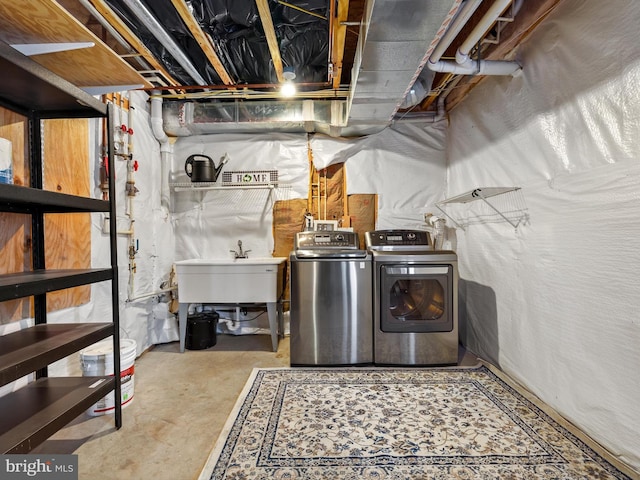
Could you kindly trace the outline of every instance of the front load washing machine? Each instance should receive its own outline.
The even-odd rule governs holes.
[[[374,357],[374,363],[380,365],[437,365],[458,364],[458,284],[457,255],[451,251],[434,251],[428,232],[411,230],[379,230],[365,233],[366,246],[373,259]]]

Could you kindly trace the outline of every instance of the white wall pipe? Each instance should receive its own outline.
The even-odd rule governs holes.
[[[153,91],[150,100],[151,104],[150,117],[151,128],[155,138],[160,143],[161,161],[161,205],[169,209],[170,198],[169,187],[169,176],[172,152],[172,147],[168,137],[165,132],[163,127],[162,108],[163,100],[158,91]]]
[[[151,117],[150,119],[152,131],[156,139],[161,144],[161,148],[169,143],[169,139],[163,128],[162,109],[163,99],[159,96],[160,92],[158,91],[153,91],[150,98],[151,108]]]
[[[128,298],[125,302],[133,302],[142,299],[148,298],[153,296],[157,296],[172,292],[177,290],[178,286],[174,287],[173,287],[143,294],[137,296],[132,298]]]
[[[134,225],[135,221],[134,210],[134,198],[137,190],[135,186],[133,151],[133,107],[129,97],[129,105],[127,119],[127,131],[126,135],[127,153],[129,157],[127,161],[126,195],[128,207],[128,213],[130,224],[128,236],[129,279],[128,292],[128,298],[132,297],[135,290],[135,275],[136,271],[135,256],[137,251],[136,246]]]
[[[429,68],[437,72],[444,72],[462,75],[515,75],[521,70],[521,66],[517,62],[511,61],[495,61],[483,60],[477,61],[470,59],[464,64],[460,64],[449,61],[440,61],[433,64],[429,64]]]
[[[482,0],[467,0],[464,3],[434,49],[429,58],[429,63],[435,63],[439,61],[446,50],[451,44],[461,30],[466,24],[470,18],[482,2]]]
[[[463,42],[459,47],[456,53],[456,62],[460,64],[464,64],[468,62],[469,58],[469,53],[474,46],[485,36],[486,32],[490,29],[497,19],[506,9],[512,2],[512,0],[496,0],[474,28],[467,38]]]
[[[440,42],[434,50],[438,55],[432,54],[427,64],[428,68],[433,71],[451,73],[459,75],[515,75],[521,70],[521,66],[515,61],[497,61],[483,60],[475,61],[468,56],[471,49],[485,34],[513,0],[496,0],[459,48],[456,54],[456,62],[440,60],[442,54],[448,47],[462,27],[456,20],[450,25],[449,29],[456,28],[455,34],[449,35],[448,29]],[[466,3],[463,8],[467,7]]]

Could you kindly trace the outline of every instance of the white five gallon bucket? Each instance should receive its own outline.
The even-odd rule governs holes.
[[[95,344],[80,352],[80,361],[84,376],[106,376],[114,374],[113,355],[113,340],[107,340]],[[136,356],[136,341],[127,339],[120,339],[121,381],[121,403],[122,407],[129,405],[134,398],[134,364]],[[89,415],[97,416],[115,412],[114,392],[113,391],[86,410]]]

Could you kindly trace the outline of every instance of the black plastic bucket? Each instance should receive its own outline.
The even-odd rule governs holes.
[[[189,315],[187,321],[187,329],[185,347],[190,350],[200,350],[209,348],[216,345],[217,338],[216,333],[219,316],[217,312],[204,312],[196,314]]]

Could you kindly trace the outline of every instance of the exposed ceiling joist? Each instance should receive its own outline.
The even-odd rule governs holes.
[[[330,108],[345,109],[340,115],[322,116],[327,102],[318,101],[318,131],[325,132],[323,121],[341,129],[336,135],[364,135],[372,133],[405,116],[431,118],[455,107],[483,79],[484,69],[471,74],[461,70],[424,70],[431,46],[438,43],[463,0],[240,0],[229,1],[169,0],[32,0],[37,5],[61,4],[116,52],[116,58],[132,68],[156,89],[172,93],[167,99],[199,99],[208,103],[220,103],[221,110],[231,101],[247,106],[252,101],[274,100],[262,105],[274,119],[273,128],[278,128],[279,113],[303,98],[313,102],[317,99],[337,100]],[[474,39],[470,57],[479,63],[504,59],[513,62],[517,47],[561,0],[511,0],[509,15],[498,15],[495,25],[479,40]],[[478,27],[489,9],[506,0],[483,0],[476,13],[462,21],[462,28],[449,39],[444,57],[447,62]],[[302,91],[292,100],[280,98],[276,86],[287,79],[287,67],[295,68],[296,82]],[[29,33],[50,31],[48,21],[30,21]],[[9,0],[0,0],[3,7],[27,17],[24,9]],[[40,43],[53,40],[39,37],[8,43]],[[4,36],[11,31],[11,20],[0,21]],[[56,62],[70,78],[69,60]],[[168,36],[178,48],[168,48],[161,35]],[[144,5],[148,12],[141,16],[135,5]],[[81,41],[61,38],[57,41]],[[240,132],[244,125],[235,125]]]
[[[104,0],[89,0],[94,7],[116,30],[150,65],[166,79],[170,86],[178,86],[179,84],[166,70],[149,50],[129,28],[107,4]]]
[[[220,78],[225,85],[234,85],[235,83],[230,76],[220,60],[213,47],[210,37],[203,32],[196,20],[193,16],[184,0],[171,0],[174,7],[199,45]]]
[[[339,88],[341,83],[347,26],[345,23],[348,19],[349,5],[349,0],[338,0],[337,10],[331,33],[332,38],[331,49],[331,62],[333,66],[333,72],[332,85],[334,89]]]
[[[135,85],[139,88],[152,86],[139,73],[124,60],[113,52],[106,43],[90,31],[78,20],[56,2],[49,0],[31,0],[28,4],[7,0],[0,0],[0,40],[10,45],[21,45],[20,50],[26,53],[28,46],[39,46],[38,51],[31,51],[32,59],[52,72],[57,74],[79,87],[109,87],[115,85]],[[62,48],[48,48],[43,51],[42,46],[47,44],[67,44]],[[93,45],[89,48],[68,48],[74,46],[82,46]]]
[[[256,0],[256,3],[267,41],[276,75],[279,82],[284,82],[283,67],[279,46],[277,39],[269,5],[267,0]]]

